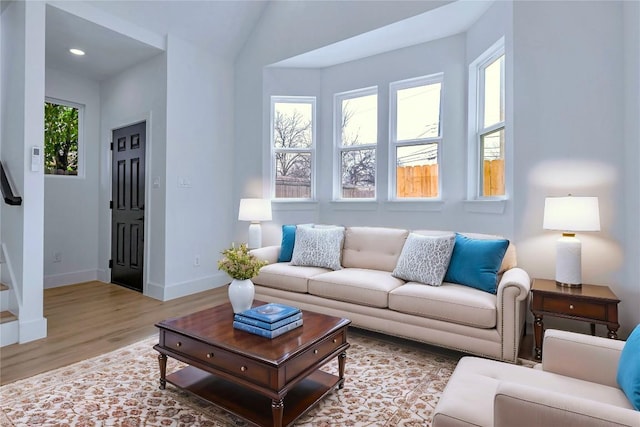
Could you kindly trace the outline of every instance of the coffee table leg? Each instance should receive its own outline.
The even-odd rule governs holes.
[[[166,373],[167,355],[160,353],[158,356],[159,365],[160,371],[160,389],[164,390],[166,387]]]
[[[344,374],[346,358],[346,352],[342,352],[338,357],[339,371],[339,376],[338,389],[342,389],[344,386]]]
[[[272,411],[273,427],[282,427],[284,407],[284,399],[272,399]]]

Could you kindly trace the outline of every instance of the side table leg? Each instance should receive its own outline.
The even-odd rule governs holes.
[[[542,360],[542,349],[543,327],[544,329],[543,319],[541,315],[535,315],[534,325],[535,351],[535,360]]]
[[[280,400],[272,399],[272,418],[274,427],[282,427],[284,407],[284,399],[278,399]]]
[[[591,323],[590,326],[590,331],[592,336],[595,336],[596,329],[596,325],[595,323]]]
[[[163,390],[166,388],[166,373],[167,355],[160,353],[158,356],[159,365],[160,371],[160,389]]]
[[[338,389],[342,389],[344,386],[344,376],[346,357],[346,352],[342,352],[338,357],[339,372],[339,376]]]

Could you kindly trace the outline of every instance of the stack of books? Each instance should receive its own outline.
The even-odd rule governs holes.
[[[274,338],[294,329],[299,327],[303,324],[302,313],[299,308],[277,303],[270,303],[261,306],[255,307],[234,315],[233,327],[248,332],[268,338]]]

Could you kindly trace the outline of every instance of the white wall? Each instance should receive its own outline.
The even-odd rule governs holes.
[[[513,193],[503,215],[470,213],[435,219],[429,222],[449,228],[500,231],[513,238],[518,247],[520,264],[534,277],[553,278],[555,273],[555,242],[558,233],[541,230],[544,197],[555,195],[594,195],[600,198],[602,232],[579,234],[583,244],[583,278],[585,283],[608,284],[622,299],[620,306],[621,338],[640,320],[638,289],[638,171],[637,79],[638,45],[637,41],[638,7],[620,2],[542,2],[495,4],[471,31],[467,39],[465,67],[487,41],[493,42],[499,32],[507,33],[506,50],[513,57],[507,60],[507,70],[513,70],[506,87],[512,92]],[[265,66],[348,35],[339,22],[347,21],[360,22],[352,13],[353,4],[343,8],[340,3],[322,5],[327,11],[310,10],[316,5],[282,2],[270,5],[236,62],[236,200],[248,196],[263,188],[264,149],[265,135],[264,109],[266,98],[261,73]],[[358,222],[411,226],[415,213],[388,211],[371,215],[367,212],[340,211],[328,202],[328,210],[305,206],[285,214],[276,208],[274,222],[262,225],[269,230],[266,243],[278,242],[279,219],[345,223]],[[362,26],[380,25],[387,10],[387,1],[371,5],[363,17]],[[283,28],[277,23],[287,21],[286,32],[297,36],[289,43],[284,42]],[[246,237],[246,223],[238,223],[235,236]],[[463,186],[453,188],[454,198],[464,190]],[[378,72],[376,68],[368,68],[362,75]],[[496,27],[501,17],[508,21]],[[625,79],[633,89],[628,94]],[[465,174],[465,162],[458,167]],[[248,158],[246,153],[262,153]],[[404,68],[395,64],[386,68]],[[466,90],[466,80],[460,80]],[[378,20],[368,19],[377,14]]]
[[[93,280],[98,278],[98,241],[100,126],[100,88],[99,83],[52,69],[46,68],[45,96],[84,105],[82,150],[84,154],[80,161],[84,163],[84,177],[67,176],[45,175],[44,232],[44,284],[45,288]],[[60,262],[55,262],[54,253],[60,253],[61,257]]]
[[[640,323],[640,269],[640,214],[640,170],[640,119],[640,2],[624,2],[623,8],[624,24],[623,42],[624,48],[624,63],[625,127],[625,136],[624,155],[625,163],[624,200],[620,202],[625,208],[626,218],[622,240],[625,244],[625,269],[621,271],[620,282],[624,286],[618,286],[617,291],[619,298],[631,302],[626,308],[627,313],[623,319],[628,329],[632,328],[634,323]]]
[[[381,1],[364,2],[270,2],[255,29],[236,59],[235,66],[235,126],[234,201],[230,207],[232,214],[237,218],[239,198],[262,196],[263,180],[263,158],[249,153],[262,153],[264,137],[263,108],[263,75],[264,67],[286,59],[427,11],[450,2]],[[290,211],[282,216],[283,220],[297,218],[299,214],[307,218],[316,215],[316,206],[299,206],[302,212],[294,213]],[[246,240],[248,223],[237,221],[235,231],[236,241]],[[269,227],[275,223],[262,225],[266,228],[265,243],[270,237]]]
[[[100,152],[99,241],[98,259],[99,279],[110,282],[110,271],[107,267],[111,254],[111,213],[108,208],[111,197],[111,154],[109,147],[113,130],[146,120],[147,124],[146,143],[146,188],[145,221],[145,274],[144,293],[159,297],[153,293],[156,283],[161,288],[165,281],[165,252],[166,200],[165,196],[166,180],[166,81],[167,77],[166,54],[161,54],[101,83],[100,92],[101,109]],[[157,188],[153,188],[152,183],[156,178],[159,184]]]
[[[30,172],[31,146],[43,147],[43,127],[31,124],[44,122],[44,34],[45,10],[43,2],[12,2],[2,11],[2,47],[0,55],[3,69],[2,74],[2,160],[11,172],[15,191],[24,198],[22,206],[16,207],[2,206],[2,239],[7,247],[15,277],[14,285],[20,308],[20,342],[26,342],[46,336],[46,320],[43,316],[43,200],[44,187],[43,172]]]
[[[176,37],[168,36],[167,79],[166,205],[165,280],[162,299],[169,299],[226,284],[229,280],[227,276],[217,270],[217,262],[221,251],[231,244],[233,235],[229,226],[232,222],[231,211],[232,192],[233,124],[233,67],[231,63],[214,57],[208,53]],[[187,187],[180,187],[178,182],[187,182]]]
[[[595,233],[578,233],[583,245],[583,283],[608,284],[622,300],[619,309],[622,336],[640,321],[637,276],[628,271],[627,264],[637,264],[637,260],[625,256],[625,247],[637,255],[638,238],[631,238],[632,229],[627,230],[627,215],[637,216],[637,190],[629,194],[629,187],[637,188],[637,180],[626,183],[627,175],[625,171],[625,149],[634,143],[625,143],[625,58],[622,2],[514,2],[514,69],[516,166],[515,187],[517,198],[515,217],[520,264],[534,277],[553,278],[555,269],[555,242],[559,233],[541,230],[544,197],[569,194],[599,196],[602,231]],[[579,326],[586,331],[586,325]]]
[[[297,203],[277,202],[273,222],[265,224],[265,243],[277,243],[280,236],[279,227],[285,220],[289,223],[313,222],[316,216],[322,222],[349,225],[400,226],[411,228],[455,229],[466,214],[461,201],[465,195],[465,175],[460,173],[460,159],[465,157],[466,98],[465,37],[461,34],[435,41],[319,70],[269,68],[265,73],[263,104],[265,111],[269,112],[269,100],[272,95],[317,95],[317,159],[316,176],[318,201],[313,211],[300,211]],[[441,163],[442,199],[446,202],[388,202],[389,150],[389,84],[395,81],[434,74],[444,72],[443,93]],[[334,100],[334,94],[372,86],[378,86],[377,201],[332,201]],[[468,226],[466,232],[491,229],[492,223],[483,223],[486,214]],[[269,147],[269,116],[264,116],[263,146]],[[493,227],[494,232],[504,232],[502,228]],[[315,80],[309,77],[315,72],[319,76]]]

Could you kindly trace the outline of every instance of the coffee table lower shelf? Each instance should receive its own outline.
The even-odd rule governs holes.
[[[258,393],[192,366],[188,366],[167,376],[166,381],[181,389],[188,391],[231,413],[259,426],[271,426],[273,423],[271,403],[271,399]],[[283,426],[288,426],[305,413],[334,388],[339,384],[339,377],[320,370],[316,370],[290,390],[284,398]]]

